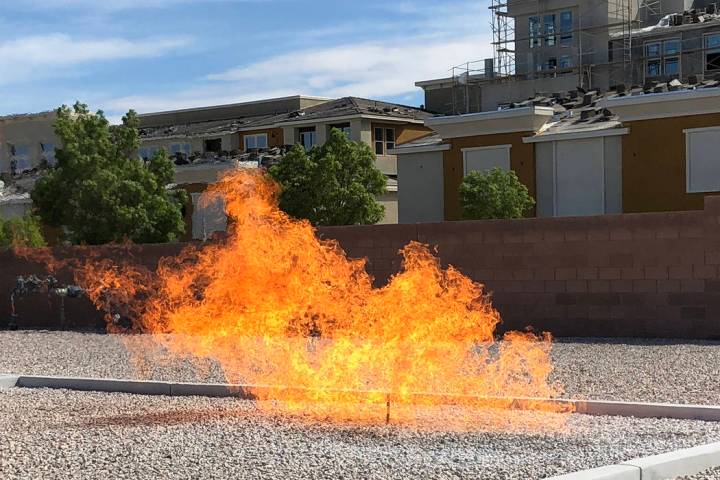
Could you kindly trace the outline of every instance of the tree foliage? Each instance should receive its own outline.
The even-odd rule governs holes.
[[[494,168],[486,172],[473,171],[464,178],[459,190],[459,194],[463,217],[467,219],[497,219],[520,218],[530,211],[536,203],[529,194],[527,187],[520,182],[514,171],[505,171],[499,168]]]
[[[332,129],[329,138],[325,144],[306,152],[302,146],[297,145],[283,157],[279,163],[271,168],[270,175],[281,184],[280,208],[293,217],[307,219],[314,225],[336,225],[375,224],[384,217],[384,207],[376,201],[376,196],[385,192],[386,184],[385,176],[375,166],[375,155],[370,147],[364,143],[351,141],[340,130]]]
[[[4,249],[14,247],[40,247],[45,246],[45,241],[42,232],[41,225],[37,217],[27,214],[22,218],[4,219],[0,218],[0,249]]]
[[[139,121],[135,112],[131,110],[123,117],[121,125],[110,126],[102,111],[92,114],[85,104],[76,103],[72,110],[65,106],[58,109],[55,131],[62,144],[56,152],[57,164],[37,184],[32,194],[34,205],[42,220],[51,226],[64,227],[72,241],[77,243],[100,244],[130,240],[139,243],[149,243],[173,241],[185,231],[181,207],[188,199],[183,190],[171,191],[166,188],[173,180],[173,166],[164,150],[160,149],[149,161],[144,162],[138,158],[139,136],[138,131]]]

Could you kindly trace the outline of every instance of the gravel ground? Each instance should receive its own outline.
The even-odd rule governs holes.
[[[567,397],[596,399],[709,404],[720,405],[720,384],[717,380],[717,372],[720,368],[720,342],[683,343],[663,341],[628,339],[622,340],[612,339],[564,339],[554,344],[555,379],[565,386]],[[221,369],[209,362],[198,369],[191,363],[175,360],[169,363],[147,339],[140,336],[120,338],[110,335],[63,332],[0,332],[0,372],[11,373],[149,379],[162,380],[224,382]],[[142,363],[128,353],[123,341],[136,346],[146,357]]]
[[[720,480],[720,467],[711,469],[692,475],[687,476],[679,477],[675,480]]]
[[[0,392],[0,479],[61,479],[240,478],[343,478],[382,479],[433,478],[535,479],[720,440],[720,424],[674,420],[660,420],[570,415],[562,433],[515,430],[510,433],[483,431],[468,433],[442,433],[397,426],[342,426],[259,413],[257,403],[228,399],[154,397],[52,390],[11,389]],[[547,416],[547,424],[556,420],[557,414],[531,414]]]

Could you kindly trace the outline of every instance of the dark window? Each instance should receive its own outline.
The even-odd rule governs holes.
[[[664,75],[670,76],[671,75],[675,75],[679,74],[679,60],[676,56],[675,58],[666,58],[664,64]]]
[[[555,27],[555,15],[553,14],[543,16],[544,24],[544,29],[546,45],[549,46],[553,46],[556,44]]]
[[[529,30],[530,48],[541,47],[540,28],[540,24],[538,16],[529,17]]]
[[[376,155],[384,155],[384,132],[382,128],[374,128],[375,136],[375,151]]]
[[[311,150],[316,143],[316,132],[315,127],[307,127],[299,129],[299,140],[301,145],[307,150]]]
[[[222,150],[222,140],[218,138],[219,139],[209,139],[205,140],[204,145],[205,143],[205,152],[209,152],[220,153]]]
[[[385,130],[386,136],[385,135],[386,145],[386,151],[390,150],[395,148],[395,130],[391,128],[389,128]]]
[[[661,75],[661,64],[660,60],[655,60],[651,61],[647,61],[647,68],[646,75],[649,77],[656,77]]]
[[[720,70],[720,33],[716,34],[708,35],[705,38],[705,71],[716,71]]]
[[[563,11],[560,15],[560,30],[561,34],[560,39],[560,43],[563,45],[568,45],[572,43],[572,30],[573,28],[572,11]]]

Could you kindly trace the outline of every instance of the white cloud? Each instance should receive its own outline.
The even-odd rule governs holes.
[[[132,96],[112,100],[104,103],[105,110],[118,112],[132,108],[144,112],[255,100],[263,98],[301,94],[332,97],[355,96],[374,98],[401,97],[417,92],[416,81],[449,76],[451,67],[469,60],[491,55],[489,35],[469,35],[458,38],[423,38],[390,39],[384,42],[365,42],[289,52],[258,62],[207,76],[198,86],[171,95]]]
[[[16,83],[32,79],[52,77],[71,67],[90,62],[156,57],[189,44],[191,40],[186,37],[150,37],[138,40],[129,40],[121,38],[80,39],[64,34],[51,34],[24,37],[0,43],[0,65],[3,65],[3,74],[0,78],[0,85]]]

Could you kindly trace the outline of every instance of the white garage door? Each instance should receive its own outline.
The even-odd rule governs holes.
[[[464,167],[464,174],[466,175],[473,171],[479,171],[483,172],[493,168],[498,167],[506,171],[510,171],[510,145],[497,145],[499,146],[481,147],[463,149]]]
[[[600,215],[604,213],[604,179],[603,138],[598,138],[563,141],[556,142],[556,203],[558,216]]]

